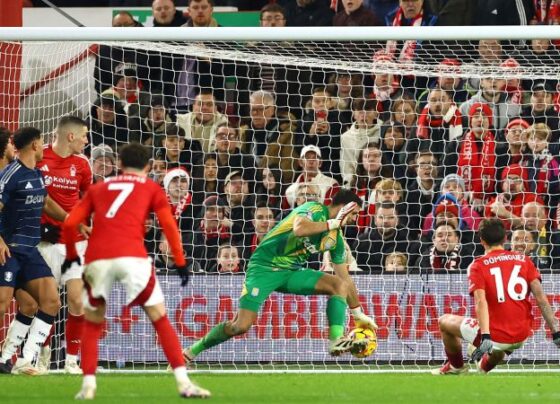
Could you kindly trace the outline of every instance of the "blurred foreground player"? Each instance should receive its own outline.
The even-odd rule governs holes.
[[[81,349],[82,354],[81,365],[84,376],[82,388],[75,399],[93,399],[96,391],[96,371],[98,359],[98,342],[104,326],[106,303],[114,283],[118,281],[124,284],[127,294],[127,305],[141,305],[153,324],[165,354],[174,371],[180,396],[186,398],[209,397],[210,393],[192,383],[188,377],[178,337],[166,315],[163,294],[144,245],[145,222],[151,212],[155,212],[173,253],[174,259],[184,287],[189,277],[177,226],[165,194],[159,185],[147,178],[150,157],[149,152],[144,146],[134,143],[122,148],[119,162],[123,174],[108,179],[104,182],[93,185],[84,197],[72,211],[63,226],[63,237],[66,243],[66,259],[62,267],[63,272],[81,264],[75,246],[77,230],[81,224],[93,214],[95,221],[85,254],[84,279],[85,289],[84,298],[85,320]]]
[[[479,372],[486,373],[493,369],[505,356],[522,347],[527,338],[531,335],[532,325],[532,306],[528,294],[533,293],[542,315],[551,331],[554,344],[560,347],[560,331],[552,309],[542,288],[540,276],[530,257],[504,249],[506,232],[501,219],[485,219],[479,227],[479,235],[486,254],[476,259],[469,268],[469,293],[474,296],[476,313],[476,318],[468,318],[456,315],[446,314],[440,317],[439,323],[446,354],[448,359],[442,367],[431,372],[436,375],[455,375],[468,372],[468,366],[464,365],[462,352],[461,339],[468,341],[476,347],[471,356],[472,360],[477,362]]]
[[[361,207],[361,200],[354,192],[342,188],[334,197],[329,207],[317,202],[308,202],[297,208],[268,232],[251,256],[239,303],[239,309],[234,319],[218,324],[204,337],[183,352],[186,362],[191,361],[200,353],[233,337],[247,332],[255,321],[260,308],[272,292],[306,295],[328,295],[327,312],[330,344],[329,351],[331,355],[337,356],[347,352],[360,352],[367,344],[368,340],[355,340],[343,334],[346,324],[346,310],[349,304],[355,321],[361,326],[377,329],[374,320],[366,316],[361,309],[355,285],[348,272],[346,250],[342,229],[346,224],[355,222]],[[335,275],[303,268],[311,253],[330,251]]]

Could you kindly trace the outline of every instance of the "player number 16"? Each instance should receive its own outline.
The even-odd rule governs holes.
[[[512,300],[520,301],[525,299],[528,289],[527,281],[519,275],[521,269],[521,265],[515,265],[507,284],[507,293]],[[499,303],[505,302],[505,297],[503,277],[501,268],[497,267],[490,268],[490,274],[494,276],[496,283],[497,298]],[[517,293],[516,288],[519,284],[521,291]]]

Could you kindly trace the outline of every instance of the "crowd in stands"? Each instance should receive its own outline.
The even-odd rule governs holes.
[[[96,182],[116,172],[116,152],[119,146],[135,140],[153,149],[151,177],[165,189],[182,233],[184,246],[195,272],[239,273],[265,234],[294,208],[312,200],[327,204],[341,187],[353,188],[365,203],[356,224],[346,229],[348,244],[362,273],[446,273],[464,270],[482,250],[476,233],[482,217],[499,217],[509,230],[508,247],[531,256],[541,271],[560,269],[560,233],[558,229],[560,185],[560,107],[556,80],[509,80],[501,76],[461,77],[463,65],[492,66],[502,70],[558,64],[560,52],[554,42],[537,40],[516,43],[485,40],[460,47],[466,53],[460,55],[430,54],[441,73],[435,78],[371,72],[335,71],[266,63],[243,62],[102,45],[98,54],[94,84],[100,96],[91,109],[89,118],[91,134],[90,155]],[[447,24],[498,23],[492,19],[495,10],[509,24],[523,24],[544,19],[534,1],[516,1],[516,8],[501,1],[353,0],[292,0],[261,4],[261,26],[363,25],[416,26]],[[170,0],[153,0],[154,26],[214,27],[213,6],[221,3],[208,0],[188,0],[189,18]],[[415,61],[421,49],[429,53],[439,46],[418,41],[388,42],[373,48],[373,61],[397,63]],[[147,247],[153,254],[158,268],[170,268],[167,242],[153,221],[147,224]],[[132,28],[139,25],[129,13],[116,14],[112,25]],[[326,266],[322,256],[313,258],[316,270]]]

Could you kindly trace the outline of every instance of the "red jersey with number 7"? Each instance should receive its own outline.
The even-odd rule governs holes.
[[[524,341],[531,335],[533,317],[532,312],[533,307],[528,299],[530,292],[530,283],[537,278],[540,282],[540,274],[530,258],[522,254],[500,249],[489,253],[476,259],[469,268],[469,294],[473,294],[475,290],[480,289],[485,291],[489,314],[490,324],[490,334],[493,342],[513,344]]]
[[[64,226],[64,235],[72,232],[71,228],[85,217],[93,216],[92,234],[89,239],[85,257],[86,264],[96,260],[126,257],[147,257],[147,253],[144,245],[146,220],[152,211],[156,212],[166,235],[170,232],[174,232],[175,238],[180,240],[177,227],[169,224],[169,220],[174,223],[170,207],[163,189],[156,183],[144,176],[132,174],[124,174],[106,179],[105,182],[94,184],[71,213]],[[75,252],[73,240],[67,240],[67,255],[70,259]],[[174,253],[183,255],[181,243],[177,241]],[[167,219],[162,224],[162,215]]]

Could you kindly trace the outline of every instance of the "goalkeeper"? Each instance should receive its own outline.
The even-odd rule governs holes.
[[[277,292],[304,295],[329,295],[326,311],[329,325],[330,355],[337,356],[346,352],[359,352],[367,345],[368,341],[355,341],[344,335],[346,320],[346,310],[349,305],[356,324],[373,329],[377,328],[374,320],[364,314],[359,304],[356,287],[347,270],[347,255],[342,229],[347,223],[355,223],[362,200],[350,190],[342,189],[334,196],[331,206],[326,206],[316,202],[308,202],[295,209],[266,235],[254,252],[249,262],[246,277],[239,302],[239,309],[233,320],[218,324],[204,337],[182,352],[187,362],[191,361],[202,352],[248,331],[256,320],[258,311],[272,292]],[[309,256],[313,253],[330,251],[335,275],[303,268]]]

